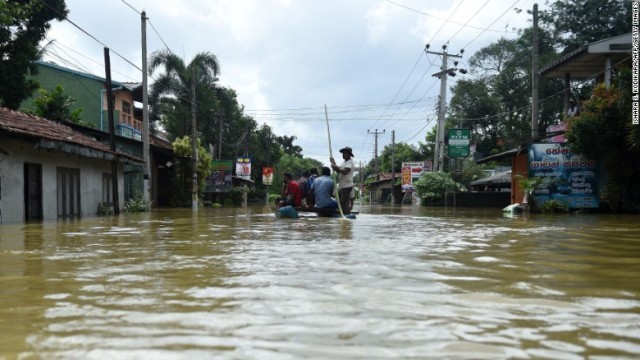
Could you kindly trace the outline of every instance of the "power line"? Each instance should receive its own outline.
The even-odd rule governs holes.
[[[391,0],[385,0],[388,2],[393,4],[404,8],[409,10],[438,20],[447,21],[447,20],[441,18],[421,11],[393,1]],[[503,33],[507,33],[510,31],[489,29],[489,28],[485,29],[481,27],[478,27],[470,25],[466,25],[467,27],[477,29],[488,31]],[[450,21],[450,23],[458,25],[464,25],[462,24],[454,21]]]

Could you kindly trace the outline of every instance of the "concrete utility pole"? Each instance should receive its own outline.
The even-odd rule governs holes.
[[[392,204],[395,204],[394,188],[395,186],[395,130],[392,130],[392,144],[391,165],[391,169],[392,173],[391,178],[391,198]]]
[[[192,210],[197,213],[198,199],[198,192],[197,169],[198,159],[197,146],[197,142],[196,135],[197,137],[196,120],[196,70],[195,65],[192,72],[192,84],[191,82],[192,100],[191,112],[192,122],[192,140],[192,170]]]
[[[378,135],[385,134],[384,128],[382,132],[378,132],[378,129],[375,129],[374,133],[368,130],[368,134],[372,134],[375,135],[374,159],[376,180],[378,180],[379,167],[378,164]]]
[[[112,88],[110,58],[109,48],[105,47],[104,49],[105,71],[106,77],[105,75],[106,82],[108,117],[110,140],[110,150],[116,153],[115,127],[114,112],[114,106]],[[112,194],[114,214],[119,214],[119,204],[118,181],[118,167],[117,158],[114,158],[111,163],[112,177]]]
[[[452,57],[461,58],[461,55],[457,55],[448,54],[446,50],[447,46],[443,44],[443,52],[440,53],[428,51],[430,45],[428,43],[425,48],[425,52],[431,54],[442,55],[442,63],[440,72],[433,74],[433,76],[439,78],[441,82],[439,99],[438,118],[437,130],[434,155],[434,162],[433,171],[443,171],[444,153],[445,122],[446,106],[446,87],[447,75],[451,76],[455,76],[455,71],[458,68],[448,68],[448,57]],[[466,71],[459,70],[464,74]],[[461,54],[465,51],[461,50],[460,54]],[[457,61],[453,63],[457,66]]]
[[[142,54],[142,83],[143,105],[143,128],[142,132],[143,148],[143,157],[145,164],[143,174],[143,201],[150,206],[150,172],[149,139],[149,119],[148,102],[147,55],[146,32],[146,13],[144,10],[141,14]]]
[[[533,7],[533,41],[532,48],[533,46],[532,57],[532,117],[531,122],[532,134],[532,142],[539,140],[539,123],[538,119],[539,115],[538,104],[539,80],[539,51],[538,28],[538,4],[536,3]]]

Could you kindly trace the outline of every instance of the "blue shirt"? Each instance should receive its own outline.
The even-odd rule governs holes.
[[[318,208],[325,208],[337,206],[335,202],[332,198],[332,194],[335,183],[330,177],[324,175],[315,179],[311,187],[311,190],[314,191],[316,206]]]

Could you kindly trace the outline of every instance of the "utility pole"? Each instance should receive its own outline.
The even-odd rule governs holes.
[[[109,48],[105,47],[104,52],[107,94],[108,121],[110,138],[110,150],[115,153],[116,152],[115,129],[115,122],[113,114],[114,110],[111,75],[110,59]],[[119,214],[119,204],[118,181],[118,170],[117,157],[111,162],[112,178],[112,195],[114,212],[115,216]]]
[[[533,36],[532,73],[532,117],[531,122],[532,134],[532,142],[536,142],[539,138],[539,123],[538,119],[539,115],[538,105],[539,81],[539,51],[538,28],[538,5],[536,2],[533,7]]]
[[[392,130],[392,144],[391,165],[392,172],[391,179],[391,197],[392,205],[395,204],[395,194],[394,190],[395,184],[395,130]]]
[[[143,147],[143,157],[145,164],[143,174],[143,199],[144,203],[150,206],[150,167],[149,144],[149,119],[148,102],[147,55],[146,32],[146,13],[144,10],[141,14],[142,54],[142,78],[143,108],[143,129],[142,133]]]
[[[378,160],[378,135],[385,134],[384,128],[382,132],[378,132],[378,129],[375,129],[374,133],[368,130],[368,134],[372,134],[375,135],[374,159],[376,180],[378,180],[379,171]]]
[[[442,60],[441,71],[432,75],[439,78],[441,82],[439,99],[437,133],[436,137],[434,157],[434,162],[433,171],[443,171],[444,153],[445,122],[446,106],[446,89],[447,76],[455,76],[455,70],[459,70],[455,67],[451,68],[448,67],[448,57],[461,58],[464,50],[461,50],[459,55],[448,54],[446,50],[447,46],[446,45],[442,45],[443,53],[428,51],[430,46],[428,43],[425,48],[426,53],[431,54],[442,55]],[[461,73],[465,74],[467,70],[459,69]],[[453,65],[457,66],[457,61],[455,61]]]
[[[198,199],[198,192],[197,169],[198,159],[197,146],[197,142],[196,138],[197,134],[196,123],[196,69],[194,66],[192,73],[191,91],[192,93],[191,120],[192,126],[192,137],[191,141],[192,149],[192,210],[197,213]]]
[[[222,151],[222,146],[223,132],[224,112],[224,108],[222,108],[221,107],[219,117],[220,115],[219,124],[219,134],[218,153],[218,160],[222,160],[222,155],[221,157]]]

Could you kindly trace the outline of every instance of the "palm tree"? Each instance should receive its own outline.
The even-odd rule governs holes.
[[[167,50],[160,50],[151,54],[148,66],[150,74],[162,66],[165,70],[155,80],[151,86],[149,99],[154,120],[160,120],[172,139],[191,134],[189,125],[190,113],[195,105],[207,98],[207,94],[212,94],[220,73],[220,66],[217,58],[213,53],[207,52],[198,53],[189,64],[185,64],[184,60]],[[195,88],[196,103],[194,103],[193,85]]]
[[[162,119],[170,135],[174,139],[181,136],[189,135],[187,119],[191,118],[192,168],[192,209],[196,211],[198,202],[197,161],[198,157],[196,144],[197,128],[196,116],[198,108],[197,104],[200,99],[197,95],[211,93],[216,85],[220,71],[220,67],[216,56],[209,52],[198,53],[188,65],[179,57],[168,50],[161,50],[152,53],[149,61],[148,68],[151,75],[158,67],[163,66],[165,71],[159,76],[151,87],[150,96],[150,103],[156,116],[166,114]],[[191,117],[188,116],[188,109],[190,109]]]

